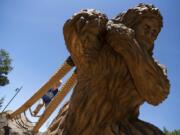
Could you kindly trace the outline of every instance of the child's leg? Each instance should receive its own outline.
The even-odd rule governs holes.
[[[44,102],[39,104],[38,105],[34,111],[33,110],[33,115],[36,116],[44,105]]]

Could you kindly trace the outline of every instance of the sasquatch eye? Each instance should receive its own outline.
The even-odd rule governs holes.
[[[153,29],[152,32],[154,36],[157,36],[157,32],[158,33],[156,29]]]
[[[146,23],[145,27],[144,27],[146,32],[150,30],[150,26],[147,24]]]

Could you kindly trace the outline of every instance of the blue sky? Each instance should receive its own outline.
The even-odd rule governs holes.
[[[23,85],[23,89],[10,105],[7,109],[15,110],[29,98],[54,74],[69,54],[66,50],[62,32],[62,28],[65,21],[72,15],[82,9],[89,8],[93,8],[107,14],[108,17],[111,18],[121,12],[142,2],[153,4],[160,9],[164,19],[164,26],[158,38],[155,43],[154,56],[157,59],[168,68],[168,74],[171,84],[171,91],[167,100],[158,106],[154,107],[145,103],[141,108],[140,118],[156,125],[160,128],[166,127],[170,130],[176,129],[180,129],[180,108],[178,107],[180,104],[180,63],[178,59],[180,59],[179,42],[180,37],[178,32],[180,31],[180,8],[179,10],[180,1],[176,0],[134,0],[128,0],[124,1],[116,0],[111,1],[109,0],[58,0],[0,0],[0,47],[8,51],[13,60],[12,64],[14,68],[12,72],[8,75],[10,80],[10,84],[0,88],[0,97],[5,96],[6,98],[4,105],[5,105],[15,93],[14,89]]]

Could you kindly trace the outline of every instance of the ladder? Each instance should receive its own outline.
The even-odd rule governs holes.
[[[47,106],[43,112],[42,115],[34,115],[31,108],[38,100],[40,100],[43,95],[51,88],[53,83],[56,82],[64,77],[74,66],[74,64],[70,56],[69,56],[64,63],[58,70],[42,87],[28,100],[20,107],[15,111],[9,115],[10,120],[11,119],[14,119],[19,126],[25,129],[29,129],[36,133],[40,130],[39,129],[49,117],[58,106],[67,94],[74,86],[77,82],[77,79],[76,68],[70,77],[68,79],[62,86],[60,90],[57,94],[51,101]],[[27,115],[27,112],[28,110],[32,118],[33,117],[38,117],[38,121],[34,122],[33,122],[29,119]],[[25,116],[26,122],[25,122],[20,118]],[[31,123],[28,125],[24,123],[26,123]]]

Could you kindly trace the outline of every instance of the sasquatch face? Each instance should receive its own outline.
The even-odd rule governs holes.
[[[135,28],[134,27],[136,39],[140,45],[145,47],[148,50],[146,51],[151,51],[152,47],[153,49],[155,39],[156,39],[159,32],[160,32],[160,28],[158,20],[153,18],[144,18],[141,22],[137,24]]]

